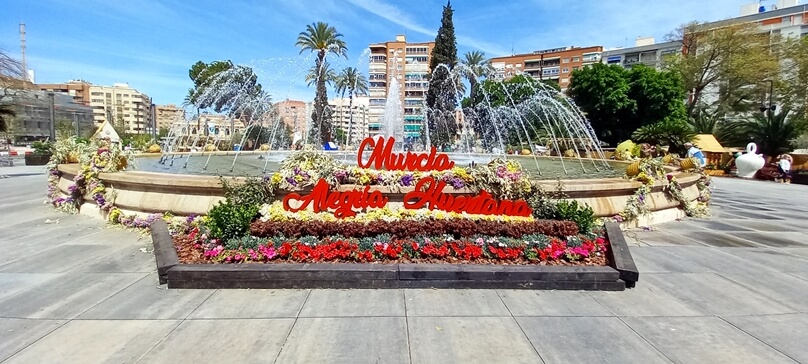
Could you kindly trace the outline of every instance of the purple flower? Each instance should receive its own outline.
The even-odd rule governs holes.
[[[414,178],[412,174],[406,174],[402,176],[400,180],[400,184],[403,186],[410,186],[413,184]]]
[[[78,190],[78,186],[75,184],[70,184],[72,185],[68,186],[68,192],[72,194],[77,192]]]

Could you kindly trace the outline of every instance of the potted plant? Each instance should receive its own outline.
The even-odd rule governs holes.
[[[52,155],[52,145],[48,142],[36,141],[32,143],[33,153],[25,153],[25,165],[46,165],[49,161]]]

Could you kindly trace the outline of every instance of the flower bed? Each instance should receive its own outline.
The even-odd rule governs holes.
[[[393,239],[387,235],[358,239],[354,238],[334,237],[320,239],[308,236],[299,239],[282,237],[241,239],[239,243],[223,244],[214,238],[209,240],[195,228],[192,232],[174,235],[174,240],[181,263],[276,263],[291,262],[306,263],[323,262],[364,263],[374,262],[383,263],[448,263],[507,264],[578,265],[606,265],[606,251],[608,243],[604,238],[588,239],[572,238],[565,240],[534,234],[533,240],[480,236],[463,239],[454,239],[450,237],[401,239]]]

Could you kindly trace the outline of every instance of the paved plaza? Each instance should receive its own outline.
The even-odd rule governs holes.
[[[41,167],[0,168],[0,203],[0,363],[17,363],[463,363],[808,363],[808,220],[808,186],[715,178],[714,217],[666,223],[648,231],[634,230],[626,233],[641,276],[636,288],[621,292],[593,292],[486,290],[169,290],[158,284],[150,240],[134,232],[105,227],[99,219],[62,214],[45,205],[46,178]]]

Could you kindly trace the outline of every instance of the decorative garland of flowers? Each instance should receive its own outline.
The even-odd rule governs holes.
[[[51,202],[58,210],[70,213],[77,213],[79,208],[84,201],[84,196],[90,195],[95,203],[102,211],[109,212],[113,207],[115,192],[111,187],[107,188],[99,177],[100,173],[111,173],[123,170],[134,161],[132,153],[128,151],[123,151],[119,147],[103,142],[80,143],[71,138],[57,141],[53,147],[54,152],[47,166],[49,170],[48,187],[48,197]],[[62,174],[58,169],[58,165],[63,163],[79,163],[79,170],[73,180],[73,184],[68,186],[69,197],[63,197],[57,187]]]
[[[696,203],[687,199],[684,195],[682,187],[674,176],[665,170],[663,158],[647,158],[640,161],[640,173],[631,179],[643,183],[627,201],[624,210],[613,218],[616,222],[632,221],[650,212],[646,203],[646,198],[655,182],[659,180],[663,182],[663,189],[669,197],[677,201],[685,212],[686,216],[693,217],[703,217],[709,215],[708,203],[710,199],[710,177],[703,173],[697,183],[697,187],[699,191],[699,196]]]
[[[383,235],[370,238],[356,239],[337,237],[319,239],[311,237],[289,239],[280,236],[267,239],[250,237],[224,244],[216,239],[208,240],[202,227],[192,228],[187,235],[177,236],[182,240],[187,240],[204,261],[215,263],[234,263],[283,261],[290,262],[325,262],[334,261],[357,262],[380,262],[409,261],[421,259],[432,260],[446,260],[470,262],[482,260],[493,260],[531,264],[543,262],[574,262],[605,256],[608,243],[604,238],[588,239],[571,238],[566,241],[541,235],[527,236],[522,239],[482,236],[459,240],[448,237],[419,237],[412,239],[395,240]]]

